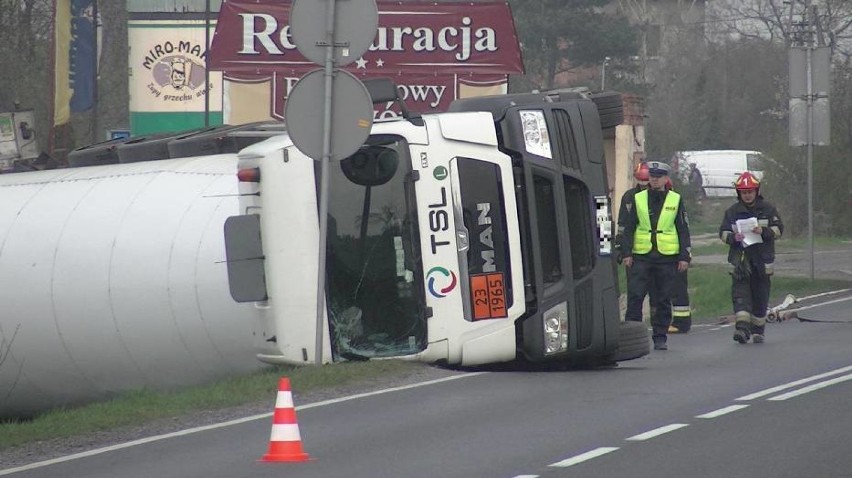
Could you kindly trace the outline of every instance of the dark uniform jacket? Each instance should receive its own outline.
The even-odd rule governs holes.
[[[635,204],[634,196],[646,188],[638,185],[626,191],[623,196],[622,195],[617,221],[617,228],[614,245],[619,255],[618,257],[620,261],[623,254],[624,248],[622,247],[624,239],[624,227],[627,216],[634,210]]]
[[[636,254],[635,259],[646,260],[657,262],[691,261],[690,252],[691,242],[686,211],[681,197],[676,214],[675,225],[677,231],[679,244],[679,254],[670,256],[663,255],[658,252],[656,240],[656,234],[652,235],[652,250],[647,254]],[[638,218],[634,202],[631,212],[625,215],[623,226],[622,253],[623,257],[633,257],[634,234],[638,224]],[[652,228],[656,228],[663,205],[668,191],[656,191],[649,188],[648,195],[650,220]],[[621,215],[618,222],[622,222]]]
[[[779,215],[774,205],[758,196],[752,206],[748,206],[740,200],[727,209],[719,229],[720,239],[729,246],[728,262],[735,266],[740,260],[744,251],[746,257],[759,273],[767,272],[772,273],[771,266],[775,260],[775,240],[781,237],[784,227]],[[744,248],[742,243],[735,241],[734,234],[734,227],[738,219],[747,219],[755,216],[763,230],[761,235],[763,242]],[[770,264],[770,271],[766,270],[766,264]]]

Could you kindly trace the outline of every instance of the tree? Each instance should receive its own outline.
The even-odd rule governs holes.
[[[510,0],[527,71],[526,78],[530,88],[549,89],[555,88],[557,75],[567,71],[600,66],[606,57],[626,59],[637,53],[636,32],[624,15],[604,10],[610,0]]]
[[[852,3],[847,0],[717,0],[714,11],[711,15],[719,35],[736,35],[747,38],[767,38],[771,41],[782,42],[787,45],[800,39],[802,21],[810,21],[819,25],[819,34],[826,45],[836,54],[848,59],[852,53]],[[815,14],[817,18],[810,18]]]
[[[0,57],[8,67],[0,69],[0,111],[11,111],[17,104],[22,108],[35,110],[38,131],[47,131],[39,128],[47,124],[50,96],[42,85],[48,84],[50,80],[50,69],[46,67],[49,63],[52,4],[51,0],[0,0]]]
[[[792,235],[804,233],[807,223],[807,172],[804,148],[789,146],[787,116],[789,96],[787,54],[790,43],[802,41],[803,26],[814,27],[815,38],[821,30],[824,41],[833,48],[832,85],[829,95],[832,121],[831,146],[814,148],[813,174],[815,227],[819,234],[847,234],[852,233],[852,220],[847,210],[852,206],[852,170],[849,166],[849,152],[852,148],[852,60],[845,51],[849,48],[848,33],[852,15],[852,3],[827,0],[809,2],[817,8],[806,9],[804,0],[794,0],[787,6],[780,0],[728,0],[715,3],[707,34],[696,42],[684,37],[673,43],[673,50],[667,53],[653,79],[648,100],[647,142],[649,155],[665,157],[678,150],[735,148],[762,150],[776,161],[767,171],[762,191],[777,204]]]

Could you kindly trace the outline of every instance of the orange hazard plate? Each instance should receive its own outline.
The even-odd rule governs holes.
[[[473,319],[475,320],[507,317],[505,285],[503,273],[492,273],[471,276],[470,282],[471,286],[471,298],[473,306]]]

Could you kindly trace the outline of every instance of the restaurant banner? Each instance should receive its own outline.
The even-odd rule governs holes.
[[[443,74],[523,74],[523,65],[510,7],[507,2],[390,2],[378,0],[379,23],[375,40],[368,51],[346,69],[353,73],[386,74],[439,72]],[[232,74],[264,75],[274,72],[300,76],[317,65],[305,59],[297,50],[290,33],[289,18],[291,2],[279,0],[226,0],[221,7],[209,56],[209,68]]]

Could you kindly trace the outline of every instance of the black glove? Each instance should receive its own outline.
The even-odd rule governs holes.
[[[752,272],[752,267],[751,262],[748,258],[744,251],[742,251],[732,273],[734,279],[739,280],[747,280],[751,276]]]

